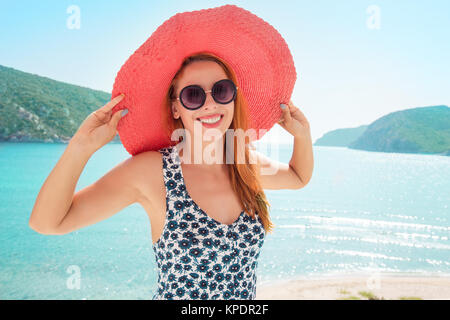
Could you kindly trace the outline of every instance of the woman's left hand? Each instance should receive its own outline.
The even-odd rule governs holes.
[[[283,114],[281,118],[278,122],[278,124],[295,137],[298,138],[302,138],[310,136],[310,126],[308,121],[304,115],[298,107],[294,106],[294,105],[290,99],[288,106],[284,109],[282,109]]]

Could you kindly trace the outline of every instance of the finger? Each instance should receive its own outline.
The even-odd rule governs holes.
[[[280,126],[286,130],[287,130],[286,126],[283,120],[281,120],[277,122]]]
[[[98,113],[96,112],[98,111],[95,111],[91,113],[100,121],[102,121],[104,117],[104,116]]]
[[[112,99],[102,107],[99,109],[98,110],[106,113],[112,110],[113,107],[117,104],[123,99],[125,95],[123,93],[119,95]]]
[[[100,123],[104,123],[107,122],[107,115],[99,110],[93,112],[92,113],[97,119]]]
[[[291,102],[290,100],[288,105],[291,112],[291,114],[295,112],[300,111],[299,108],[294,105],[292,101]]]
[[[283,105],[287,106],[283,109],[282,107],[282,111],[283,121],[288,122],[292,121],[291,120],[290,108],[285,104]]]
[[[291,102],[290,100],[288,105],[290,109],[292,115],[299,120],[306,120],[306,118],[302,111],[297,107],[294,105],[292,101]]]
[[[290,110],[291,114],[292,115],[296,117],[300,116],[302,115],[299,108],[296,107],[292,105],[289,105]]]
[[[108,124],[111,128],[116,129],[118,124],[118,123],[122,117],[122,111],[124,110],[118,110],[112,115],[111,119]]]
[[[292,112],[292,114],[296,119],[297,117],[297,120],[306,122],[308,121],[306,117],[303,113],[299,108],[295,107],[295,111]]]

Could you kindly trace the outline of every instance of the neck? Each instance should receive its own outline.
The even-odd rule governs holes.
[[[205,141],[202,139],[191,139],[189,135],[185,135],[182,142],[178,144],[178,149],[181,162],[185,165],[193,165],[207,171],[221,171],[226,169],[225,155],[223,150],[224,148],[224,135],[218,138],[214,137],[211,141]]]

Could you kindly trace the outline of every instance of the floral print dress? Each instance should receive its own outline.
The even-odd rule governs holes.
[[[255,299],[256,287],[256,273],[259,255],[266,235],[260,218],[257,213],[254,220],[243,210],[235,222],[229,225],[221,223],[210,217],[195,203],[188,193],[185,185],[181,167],[181,161],[176,145],[158,150],[162,154],[163,164],[163,173],[166,192],[166,219],[162,234],[159,240],[153,244],[158,272],[158,288],[152,299],[201,299],[205,300],[222,299]]]

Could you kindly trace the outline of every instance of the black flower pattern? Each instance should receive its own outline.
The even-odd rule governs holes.
[[[223,224],[209,217],[190,197],[186,189],[176,146],[159,149],[163,157],[163,170],[167,199],[166,223],[160,239],[153,244],[158,272],[158,287],[152,299],[190,299],[254,299],[256,291],[256,276],[257,260],[265,238],[265,230],[257,213],[254,219],[243,212],[235,222],[229,225]]]

